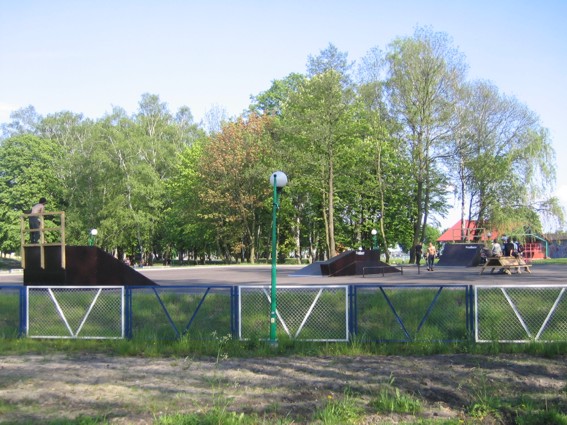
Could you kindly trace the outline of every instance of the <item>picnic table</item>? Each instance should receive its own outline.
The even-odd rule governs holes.
[[[491,273],[493,273],[495,269],[499,269],[499,271],[507,274],[511,274],[511,270],[514,268],[519,275],[524,268],[526,272],[531,273],[530,265],[525,262],[523,258],[519,257],[518,258],[511,256],[508,257],[491,257],[487,258],[487,262],[484,264],[480,273],[482,275],[486,268],[491,268]]]

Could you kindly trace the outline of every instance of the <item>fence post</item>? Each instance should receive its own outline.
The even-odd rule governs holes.
[[[128,339],[132,339],[132,333],[133,335],[132,326],[132,320],[133,322],[132,313],[133,315],[132,308],[132,291],[131,287],[127,286],[125,288],[125,337]]]
[[[474,307],[475,303],[473,286],[469,285],[466,292],[467,294],[466,299],[467,297],[466,315],[467,313],[467,329],[469,333],[469,339],[474,337],[475,333],[474,324]]]
[[[357,331],[357,317],[356,288],[353,284],[348,286],[349,310],[349,341],[352,336],[356,335]]]
[[[19,318],[19,324],[18,337],[24,337],[27,332],[26,326],[27,312],[27,299],[26,295],[27,291],[27,287],[23,285],[20,289],[19,302],[20,303],[19,308],[20,317]]]
[[[230,314],[231,320],[231,332],[233,339],[237,339],[238,337],[239,318],[238,315],[239,310],[238,309],[238,286],[231,286],[231,291],[230,295],[231,299],[230,306],[231,310]]]

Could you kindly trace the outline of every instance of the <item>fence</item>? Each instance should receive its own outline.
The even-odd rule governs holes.
[[[463,285],[388,285],[365,285],[353,287],[353,334],[366,341],[391,342],[432,341],[465,341],[472,332],[472,318],[471,291],[469,286]]]
[[[361,285],[315,286],[278,286],[277,337],[308,341],[347,341],[352,340],[384,342],[435,341],[464,341],[474,338],[478,342],[567,341],[567,313],[566,286],[522,285],[474,286],[460,285]],[[267,339],[269,334],[270,290],[265,286],[167,286],[145,287],[40,287],[0,286],[0,338],[15,338],[23,335],[32,338],[125,338],[175,339],[185,336],[191,339],[212,339],[218,335],[227,335],[240,339]]]
[[[515,343],[537,341],[543,342],[558,341],[567,341],[567,298],[565,294],[566,286],[526,285],[521,286],[507,285],[496,286],[475,286],[475,341],[480,342],[511,342]]]
[[[22,336],[22,330],[26,320],[25,315],[25,288],[21,286],[5,285],[7,286],[0,286],[0,338],[14,338]]]
[[[29,286],[26,288],[26,336],[33,338],[68,338],[109,339],[124,338],[125,330],[124,287],[88,287],[66,286],[59,287]]]
[[[279,286],[277,290],[277,309],[276,314],[279,328],[284,331],[288,338],[312,341],[348,341],[349,335],[349,323],[348,286],[310,286],[306,287],[286,286]],[[241,286],[239,290],[239,316],[238,338],[243,339],[258,338],[262,336],[260,331],[266,327],[266,318],[270,316],[271,295],[269,287],[263,287]]]

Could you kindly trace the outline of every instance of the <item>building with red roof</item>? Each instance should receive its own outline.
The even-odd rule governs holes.
[[[484,242],[498,238],[498,232],[494,231],[487,231],[483,228],[477,228],[477,223],[473,220],[464,220],[464,227],[462,219],[460,220],[441,235],[436,241],[441,243],[456,242],[470,242],[475,241]]]

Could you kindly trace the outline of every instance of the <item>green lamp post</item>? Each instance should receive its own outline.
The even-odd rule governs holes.
[[[90,232],[89,235],[88,242],[89,246],[94,246],[96,242],[96,237],[98,233],[98,230],[93,228]]]
[[[377,250],[378,246],[377,239],[377,233],[378,233],[376,229],[372,229],[371,232],[372,237],[373,241],[373,250]]]
[[[275,171],[270,177],[270,183],[273,188],[273,200],[272,223],[272,253],[271,282],[271,302],[270,325],[270,343],[274,345],[277,344],[276,330],[277,320],[276,276],[277,252],[277,211],[279,208],[278,196],[282,189],[286,186],[288,181],[286,174],[280,171]]]

